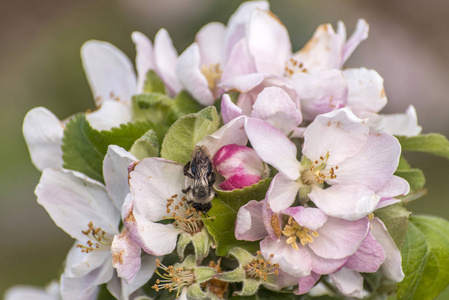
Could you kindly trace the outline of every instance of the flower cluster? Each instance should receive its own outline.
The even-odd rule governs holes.
[[[266,0],[242,3],[226,24],[208,23],[197,33],[194,43],[178,56],[167,30],[161,29],[152,42],[139,31],[131,35],[136,48],[135,74],[133,65],[121,51],[107,42],[87,41],[81,49],[83,65],[97,105],[96,110],[61,121],[45,108],[35,108],[25,116],[23,130],[33,163],[43,173],[35,192],[38,203],[44,207],[56,224],[76,240],[68,254],[58,287],[47,294],[47,299],[95,299],[103,286],[117,299],[163,298],[173,294],[180,299],[219,299],[279,291],[298,294],[323,292],[359,298],[381,290],[364,282],[364,275],[371,273],[390,285],[403,280],[400,249],[376,211],[397,203],[410,192],[409,182],[395,174],[401,157],[401,145],[394,135],[415,136],[421,132],[413,106],[403,114],[388,115],[378,114],[387,102],[382,78],[376,71],[363,68],[343,69],[343,65],[357,47],[368,35],[368,23],[359,19],[354,33],[347,39],[345,25],[339,21],[336,32],[330,24],[321,25],[302,49],[293,53],[287,29],[270,10]],[[18,299],[27,291],[11,290],[6,299]]]

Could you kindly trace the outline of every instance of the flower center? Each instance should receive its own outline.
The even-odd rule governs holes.
[[[318,237],[317,231],[313,231],[305,227],[301,226],[290,216],[287,223],[284,227],[283,234],[288,237],[286,243],[291,245],[295,250],[299,250],[297,241],[299,237],[299,243],[304,246],[309,243],[313,243],[313,237]]]
[[[312,162],[310,166],[306,170],[302,172],[301,177],[302,182],[309,185],[311,184],[324,183],[324,179],[334,179],[338,176],[335,173],[336,170],[338,170],[338,166],[332,167],[326,169],[326,164],[329,157],[329,152],[327,152],[325,156],[320,156],[319,160]]]
[[[305,73],[309,71],[305,68],[304,68],[303,64],[292,58],[291,58],[286,62],[285,63],[285,76],[289,78],[291,78],[293,74],[298,73],[304,72]]]
[[[88,253],[95,250],[103,249],[105,247],[109,247],[112,243],[113,237],[114,236],[104,231],[100,228],[96,228],[91,221],[88,225],[88,229],[86,231],[82,230],[82,233],[90,239],[86,243],[86,245],[78,244],[77,243],[76,247],[80,248],[82,253]]]
[[[203,220],[208,218],[203,217],[197,213],[195,209],[191,207],[187,203],[187,199],[183,196],[180,200],[176,194],[167,199],[166,209],[167,208],[166,212],[172,216],[170,217],[164,217],[164,219],[173,219],[175,226],[192,235],[200,232],[203,227]]]
[[[208,85],[209,88],[215,97],[218,93],[218,86],[217,86],[221,78],[223,72],[220,67],[220,64],[210,64],[208,65],[203,65],[201,68],[201,72],[205,77],[207,81]]]
[[[162,274],[156,269],[155,273],[156,273],[163,279],[157,279],[156,282],[152,287],[154,290],[158,291],[162,289],[166,289],[170,292],[175,291],[173,290],[178,290],[177,294],[177,298],[178,298],[180,290],[184,287],[190,286],[194,283],[195,279],[194,272],[191,270],[186,270],[182,267],[176,268],[173,266],[166,266],[161,263],[158,259],[156,259],[157,267],[161,269],[165,272]]]
[[[225,294],[228,290],[229,282],[224,281],[214,278],[211,279],[201,284],[201,287],[207,289],[205,290],[215,295],[220,299],[224,299],[225,298]],[[222,270],[220,266],[221,260],[221,256],[217,263],[213,262],[215,261],[210,261],[209,266],[216,269],[218,273],[222,273]]]
[[[279,272],[277,268],[280,266],[276,263],[274,264],[269,260],[265,260],[262,256],[260,251],[257,251],[257,257],[249,263],[244,267],[247,277],[255,279],[261,278],[266,282],[269,275],[273,275],[278,276]],[[271,258],[275,255],[271,254],[270,257]]]

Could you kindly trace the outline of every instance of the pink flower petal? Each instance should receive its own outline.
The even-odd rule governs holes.
[[[118,276],[128,282],[132,282],[136,276],[141,266],[141,249],[132,239],[128,233],[127,228],[120,233],[121,234],[115,236],[111,246],[112,259],[112,263],[114,267],[117,271]]]
[[[358,272],[344,268],[341,269],[341,270],[333,274],[329,275],[332,280],[334,284],[338,289],[341,292],[346,296],[359,298],[363,298],[364,294],[363,293],[363,278]]]
[[[213,157],[213,164],[218,173],[227,179],[234,175],[256,175],[260,178],[265,173],[265,167],[263,161],[258,157],[256,152],[251,148],[245,146],[234,144],[230,144],[222,147]]]
[[[308,276],[300,277],[298,281],[298,288],[293,291],[297,295],[301,295],[307,293],[316,283],[321,277],[322,276],[316,273],[312,272]]]
[[[312,260],[312,264],[313,266],[312,271],[319,274],[330,274],[336,272],[341,269],[343,265],[347,262],[348,258],[334,259],[330,259],[321,257],[315,254],[313,251],[309,250],[309,254]]]
[[[386,257],[384,250],[381,245],[377,242],[372,233],[369,233],[354,255],[350,256],[347,263],[345,264],[345,268],[354,270],[358,272],[371,273],[376,272],[379,268],[384,262]]]
[[[279,212],[291,206],[294,202],[297,196],[300,187],[300,183],[290,179],[282,173],[277,173],[274,177],[267,192],[266,199],[269,204],[271,209],[275,212]]]
[[[342,54],[342,66],[344,63],[349,57],[360,43],[368,37],[369,26],[367,22],[363,19],[359,19],[356,25],[356,28],[354,32],[349,39],[348,39],[343,47]],[[344,27],[343,25],[343,29],[344,31]]]
[[[137,83],[137,92],[139,93],[143,92],[143,88],[146,80],[146,76],[149,70],[156,70],[156,64],[154,58],[154,54],[152,42],[143,33],[136,31],[132,33],[132,39],[135,45],[136,49],[136,57],[135,62],[138,76]]]
[[[226,27],[221,23],[216,22],[212,22],[207,24],[200,29],[195,38],[195,42],[198,43],[201,60],[202,65],[219,64],[222,69],[225,55],[223,46],[225,41]]]
[[[234,119],[242,115],[242,110],[237,106],[233,103],[228,94],[224,94],[222,98],[221,105],[221,111],[223,122],[226,124],[233,119]]]
[[[285,214],[292,216],[298,224],[311,230],[316,230],[324,225],[328,219],[326,215],[320,209],[309,207],[298,206],[296,207],[290,207],[281,211]]]
[[[393,175],[392,175],[386,183],[376,191],[376,194],[380,195],[382,197],[393,197],[401,195],[405,195],[409,193],[410,189],[408,182],[404,179],[400,177]]]
[[[268,234],[264,226],[262,215],[262,206],[264,205],[264,201],[257,202],[259,201],[252,200],[245,205],[240,208],[237,215],[235,230],[235,236],[238,240],[242,240],[255,241],[265,238]]]
[[[259,175],[241,174],[243,175],[237,174],[234,175],[227,179],[219,185],[223,190],[227,190],[242,189],[246,187],[250,186],[260,181],[261,177]]]

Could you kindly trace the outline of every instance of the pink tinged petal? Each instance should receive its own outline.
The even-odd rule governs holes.
[[[385,254],[384,250],[381,245],[377,242],[372,233],[369,233],[354,255],[350,256],[346,264],[345,263],[345,268],[354,270],[358,272],[371,273],[376,272],[379,268],[385,261]]]
[[[136,165],[134,169],[129,175],[130,192],[134,200],[134,210],[136,209],[149,220],[154,221],[162,220],[164,216],[171,216],[167,211],[167,199],[171,199],[173,195],[178,195],[178,199],[181,199],[182,195],[181,191],[184,187],[184,180],[183,165],[158,158],[145,158]]]
[[[155,70],[156,66],[154,58],[153,46],[151,40],[146,36],[140,32],[136,31],[132,33],[132,39],[135,45],[136,49],[136,57],[135,62],[138,76],[137,83],[137,92],[139,93],[143,92],[143,88],[146,80],[146,76],[149,70]]]
[[[241,174],[243,175],[237,174],[236,174],[227,179],[219,185],[223,190],[227,190],[242,189],[246,187],[250,186],[260,181],[261,177],[259,175]]]
[[[263,161],[275,167],[279,171],[285,174],[290,180],[295,180],[299,177],[300,163],[296,160],[297,149],[295,144],[291,141],[278,129],[262,120],[253,118],[246,118],[245,123],[245,130],[249,140],[253,148]]]
[[[222,82],[227,81],[242,75],[254,73],[257,71],[255,63],[254,58],[250,52],[248,46],[248,42],[246,38],[242,38],[241,40],[237,42],[235,46],[233,47],[226,64],[224,67],[222,75]]]
[[[330,216],[340,218],[351,221],[360,219],[373,212],[380,201],[381,197],[371,190],[362,185],[335,185],[326,189],[322,189],[316,186],[314,186],[308,196],[316,205],[320,209],[326,214]]]
[[[246,23],[248,23],[253,12],[258,9],[265,10],[269,10],[269,5],[268,1],[251,1],[249,2],[245,2],[241,4],[230,18],[227,25],[227,29],[225,39],[225,46],[224,46],[226,57],[227,59],[234,46],[245,34]]]
[[[342,56],[342,66],[360,43],[368,37],[369,27],[368,23],[363,19],[359,19],[356,25],[356,28],[354,32],[349,39],[348,39],[343,47]]]
[[[234,144],[230,144],[220,148],[218,152],[214,155],[213,160],[213,164],[218,173],[224,177],[229,178],[234,175],[258,175],[259,178],[263,175],[265,167],[263,162],[258,156],[256,152],[251,148],[245,146]]]
[[[211,135],[205,136],[197,145],[205,145],[208,149],[210,153],[211,157],[214,157],[218,150],[224,146],[229,144],[246,145],[248,141],[244,128],[244,122],[245,118],[243,116],[234,119],[229,122],[223,126],[221,128]]]
[[[298,278],[297,276],[293,276],[289,274],[278,269],[279,273],[277,276],[276,280],[276,284],[277,288],[281,289],[285,287],[289,287],[294,286],[298,284]]]
[[[112,100],[119,99],[128,102],[131,100],[131,96],[137,92],[136,77],[133,65],[127,56],[117,48],[109,43],[92,40],[85,43],[81,49],[81,54],[83,65],[86,75],[97,105],[98,106],[106,100]]]
[[[115,127],[119,127],[120,124],[124,124],[128,123],[132,121],[132,116],[131,109],[130,105],[128,101],[119,101],[111,100],[103,102],[99,108],[95,111],[90,113],[86,113],[86,118],[89,123],[93,129],[100,130],[109,130]]]
[[[383,198],[386,197],[393,197],[401,195],[405,195],[409,193],[410,189],[409,183],[404,179],[400,177],[393,175],[392,175],[386,183],[376,191],[376,195],[377,194]]]
[[[180,55],[176,65],[176,73],[178,78],[180,82],[187,91],[201,104],[205,106],[212,105],[215,100],[213,95],[211,91],[208,86],[208,82],[206,78],[201,71],[201,59],[198,44],[194,43],[190,46]]]
[[[165,29],[160,29],[155,37],[154,44],[154,51],[155,61],[158,73],[168,89],[171,96],[175,95],[182,89],[181,85],[178,81],[175,70],[178,57],[178,54],[168,33]]]
[[[24,285],[17,285],[10,288],[5,292],[4,296],[4,300],[24,300],[28,299],[39,300],[59,300],[60,297],[57,295],[51,295],[45,290],[41,287],[28,286]]]
[[[363,278],[358,272],[344,268],[341,269],[341,270],[333,274],[329,275],[332,280],[334,284],[338,289],[338,290],[346,296],[360,298],[364,298],[363,285]]]
[[[36,107],[28,112],[24,118],[23,127],[23,134],[29,150],[32,161],[36,168],[41,171],[46,168],[53,168],[57,169],[62,168],[63,161],[61,148],[64,126],[55,115],[45,108],[41,107]]]
[[[262,207],[265,202],[263,201],[257,202],[259,201],[252,200],[245,205],[240,208],[237,214],[235,232],[235,237],[239,240],[256,241],[265,238],[268,234],[265,228],[264,223],[262,217]]]
[[[148,220],[145,216],[141,214],[135,209],[133,214],[136,221],[138,233],[139,235],[142,249],[149,254],[160,256],[165,255],[171,253],[175,249],[178,235],[183,231],[175,227],[171,224],[164,225],[166,224],[155,223]]]
[[[384,264],[380,268],[381,272],[388,278],[397,282],[401,282],[404,277],[401,264],[402,259],[400,251],[389,234],[385,226],[381,220],[375,217],[371,222],[372,227],[371,232],[377,241],[383,248],[385,252],[386,256]]]
[[[339,259],[347,257],[355,253],[367,235],[369,230],[369,222],[367,218],[365,218],[355,221],[349,221],[332,217],[329,217],[327,222],[322,227],[317,230],[319,236],[313,238],[313,242],[308,244],[311,249],[319,256],[330,259]]]
[[[198,43],[201,60],[201,65],[220,64],[223,68],[224,56],[225,56],[224,49],[224,44],[226,31],[226,27],[221,23],[216,22],[212,22],[207,24],[200,29],[195,38],[195,42]]]
[[[305,142],[304,140],[303,154],[312,161],[319,160],[329,152],[329,157],[327,161],[327,165],[334,165],[339,163],[349,157],[353,156],[360,151],[365,144],[368,138],[369,128],[363,122],[363,120],[359,119],[351,112],[347,108],[343,108],[326,114],[317,116],[314,122],[308,126],[304,133]]]
[[[407,108],[406,113],[401,114],[397,114],[381,115],[382,123],[383,123],[383,127],[382,131],[393,135],[414,136],[418,135],[422,132],[422,127],[418,125],[417,117],[415,107],[411,105]]]
[[[242,111],[238,106],[233,103],[229,95],[228,94],[224,94],[222,98],[221,105],[221,112],[223,121],[225,124],[232,120],[242,115]]]
[[[377,206],[376,205],[376,210],[381,208],[397,203],[402,201],[400,199],[392,198],[382,198],[379,202]]]
[[[221,87],[227,91],[237,91],[241,93],[247,93],[259,85],[267,78],[271,77],[273,75],[261,73],[253,73],[251,74],[247,74],[232,78],[220,84]]]
[[[342,64],[342,58],[341,56],[345,37],[340,34],[336,34],[334,30],[330,24],[323,24],[318,27],[313,36],[301,50],[294,54],[293,58],[299,63],[303,63],[304,67],[309,71],[324,69],[339,69]]]
[[[251,16],[251,18],[248,24],[246,33],[248,38],[248,44],[250,53],[254,56],[256,67],[258,72],[280,75],[284,75],[285,63],[291,58],[291,45],[289,36],[287,30],[277,17],[269,11],[265,10],[256,10]]]
[[[356,115],[366,112],[378,113],[387,103],[387,99],[384,88],[383,79],[375,70],[369,70],[365,68],[360,68],[356,69],[347,69],[342,72],[348,85],[348,100],[347,104]]]
[[[284,134],[288,134],[302,122],[302,116],[300,111],[296,106],[288,94],[283,89],[276,87],[267,87],[259,94],[255,103],[253,106],[252,117],[262,119],[266,121],[273,126],[281,130]]]
[[[299,246],[298,250],[296,250],[290,245],[286,243],[286,237],[282,237],[279,241],[273,241],[270,237],[266,237],[265,239],[260,242],[260,249],[263,255],[266,259],[270,259],[274,263],[278,263],[281,270],[291,275],[299,277],[309,275],[312,268],[312,262],[309,253],[305,247]],[[274,254],[272,258],[270,258],[270,254]]]
[[[129,192],[128,177],[128,166],[133,162],[138,161],[133,154],[118,146],[114,145],[110,145],[103,162],[103,174],[105,182],[106,190],[110,198],[113,202],[118,211],[121,211],[125,198]]]
[[[334,273],[341,269],[346,262],[347,262],[348,258],[334,259],[323,258],[315,254],[313,251],[309,250],[309,254],[311,258],[313,267],[312,266],[312,271],[318,274],[329,274]]]
[[[92,251],[88,253],[84,253],[77,245],[82,242],[76,241],[73,247],[69,251],[66,260],[64,273],[67,278],[74,278],[84,276],[111,260],[110,247],[107,247],[107,249],[97,250]]]
[[[332,179],[327,179],[326,182],[332,185],[337,184],[358,184],[363,185],[372,190],[375,191],[382,187],[391,177],[395,171],[398,165],[401,152],[401,146],[396,138],[386,133],[370,133],[365,145],[358,154],[340,163],[336,172],[336,178]]]
[[[40,181],[35,190],[38,203],[44,207],[58,227],[62,229],[75,239],[82,241],[87,241],[87,236],[82,233],[82,230],[87,230],[89,222],[92,222],[95,228],[100,228],[107,233],[112,234],[118,234],[118,226],[120,219],[119,211],[113,205],[107,194],[104,186],[98,182],[91,179],[80,173],[66,170],[57,171],[52,169],[45,169],[42,174]]]
[[[327,221],[327,217],[320,209],[314,208],[309,208],[311,207],[306,208],[302,206],[298,206],[296,207],[290,207],[281,211],[285,214],[292,216],[298,224],[311,230],[316,230],[324,225]]]
[[[294,202],[297,196],[301,184],[293,180],[290,180],[287,176],[282,173],[277,173],[274,177],[271,182],[268,190],[266,195],[267,203],[269,203],[271,209],[275,212],[279,212],[291,206]]]
[[[292,138],[304,138],[304,132],[306,128],[302,127],[299,127],[294,129],[290,136]]]
[[[113,266],[117,271],[118,276],[123,279],[127,282],[132,282],[137,274],[141,266],[141,248],[133,241],[131,237],[128,233],[127,228],[120,233],[121,234],[115,236],[111,246],[112,258],[112,262]]]
[[[329,112],[345,106],[348,98],[348,87],[345,79],[341,71],[335,70],[319,70],[306,73],[298,73],[293,75],[292,78],[293,85],[301,99],[301,105],[305,120],[314,120],[317,115]]]
[[[307,293],[316,283],[321,277],[321,275],[313,272],[311,272],[309,276],[300,277],[298,281],[298,288],[293,291],[297,295],[301,295]]]

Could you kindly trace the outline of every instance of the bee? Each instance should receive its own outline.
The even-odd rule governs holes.
[[[215,195],[215,191],[212,187],[216,180],[216,174],[214,173],[209,151],[205,146],[197,146],[194,148],[191,161],[184,166],[184,175],[189,178],[186,181],[186,188],[181,191],[186,194],[187,203],[191,205],[197,212],[200,212],[207,216],[207,212],[211,209],[212,205],[211,202]]]

